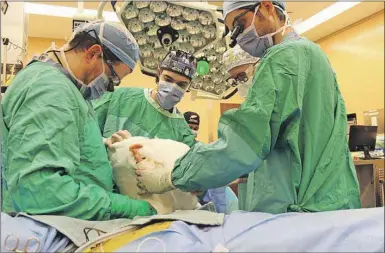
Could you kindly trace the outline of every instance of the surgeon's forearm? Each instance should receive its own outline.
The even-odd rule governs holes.
[[[115,193],[110,193],[111,203],[111,217],[112,219],[119,218],[127,218],[132,219],[137,216],[148,216],[152,214],[151,207],[148,203],[142,200],[138,200],[132,199],[127,196]]]
[[[230,183],[242,175],[249,173],[259,166],[261,161],[245,142],[235,134],[232,133],[227,142],[220,138],[216,142],[205,145],[201,143],[194,145],[183,159],[178,160],[172,173],[172,182],[174,186],[184,191],[201,191],[224,186]]]
[[[108,192],[99,186],[91,184],[91,185],[78,184],[69,176],[57,173],[47,174],[49,173],[40,174],[40,172],[34,172],[27,175],[23,175],[19,182],[13,184],[9,184],[10,191],[12,199],[15,204],[16,211],[21,211],[33,214],[51,214],[67,216],[80,219],[89,220],[108,220],[111,216],[111,201]]]

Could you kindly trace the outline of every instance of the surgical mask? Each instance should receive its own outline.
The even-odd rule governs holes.
[[[239,82],[237,87],[238,91],[238,94],[243,98],[245,98],[247,96],[249,88],[251,87],[253,82],[253,78],[255,71],[257,65],[252,65],[248,69],[247,68],[245,72],[248,78],[249,79],[245,82]]]
[[[191,130],[195,138],[196,136],[197,138],[198,133],[199,132],[195,130]]]
[[[175,84],[166,81],[160,80],[159,83],[159,87],[157,93],[157,99],[159,104],[163,109],[168,110],[172,109],[175,105],[179,103],[183,96],[184,96],[185,90],[184,90]]]
[[[252,84],[252,79],[250,79],[246,82],[238,84],[238,86],[237,87],[239,96],[243,97],[241,98],[246,98],[249,89]]]
[[[263,36],[259,36],[256,30],[255,25],[255,19],[259,6],[255,10],[253,20],[250,26],[244,30],[244,32],[237,38],[237,42],[242,49],[251,55],[255,57],[262,57],[265,52],[269,48],[274,45],[273,36],[281,32],[283,36],[286,29],[289,25],[289,19],[286,13],[282,9],[277,6],[274,7],[280,9],[284,13],[286,18],[285,25],[273,33],[267,34]]]
[[[106,92],[110,82],[110,80],[106,74],[105,73],[105,65],[102,56],[102,73],[97,77],[91,81],[88,85],[84,84],[84,82],[78,79],[73,73],[70,68],[63,49],[58,50],[60,51],[62,58],[70,75],[76,80],[81,87],[80,86],[80,91],[85,99],[88,100],[98,99],[99,98]]]

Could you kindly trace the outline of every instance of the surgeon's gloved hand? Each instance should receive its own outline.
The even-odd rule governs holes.
[[[108,147],[108,148],[113,150],[112,144],[122,141],[131,137],[132,137],[130,133],[126,130],[119,130],[119,131],[115,133],[110,137],[106,139],[103,139],[104,144]]]
[[[140,200],[136,200],[132,202],[132,210],[133,210],[131,219],[132,219],[136,216],[149,216],[157,214],[157,212],[148,202]]]
[[[136,174],[138,182],[138,186],[141,190],[138,194],[142,195],[148,193],[154,193],[159,194],[175,189],[172,183],[171,178],[171,171],[165,168],[162,164],[155,161],[149,158],[145,158],[141,157],[138,151],[142,146],[142,145],[137,144],[130,147],[130,150],[133,154],[137,163]]]

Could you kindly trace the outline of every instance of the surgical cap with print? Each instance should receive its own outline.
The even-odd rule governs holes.
[[[168,70],[179,74],[186,77],[191,80],[194,76],[196,72],[197,64],[197,60],[194,56],[189,53],[179,50],[171,50],[173,51],[169,51],[162,61],[159,66],[161,70]]]
[[[73,37],[78,33],[93,30],[94,29],[102,44],[106,47],[118,58],[125,64],[133,70],[139,57],[139,47],[135,39],[132,35],[124,26],[120,24],[101,21],[95,21],[81,26],[74,31]],[[95,33],[91,32],[90,31],[89,35],[95,38]]]
[[[256,1],[224,1],[223,4],[223,19],[225,19],[228,14],[233,11],[238,9],[254,5],[259,2],[261,2],[258,0],[254,0]],[[278,6],[284,10],[286,10],[286,5],[284,1],[272,1],[272,3]]]
[[[259,60],[261,58],[254,57],[250,55],[239,47],[239,45],[234,46],[236,47],[230,49],[224,53],[223,60],[226,71],[229,71],[234,68],[240,66],[247,64],[256,64]]]

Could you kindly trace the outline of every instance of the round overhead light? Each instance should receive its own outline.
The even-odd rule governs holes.
[[[176,42],[175,42],[169,46],[168,49],[171,50],[180,50],[180,43]]]
[[[217,43],[216,43],[214,47],[216,52],[220,54],[223,54],[227,49],[225,43],[222,43],[225,41],[221,41]]]
[[[177,5],[171,4],[170,4],[167,9],[166,12],[170,17],[176,17],[181,16],[183,11],[183,7]]]
[[[167,8],[167,4],[166,2],[158,1],[152,1],[150,4],[150,8],[153,12],[157,13],[160,12],[164,12]]]
[[[142,31],[144,27],[143,28],[143,23],[141,21],[136,18],[133,19],[132,19],[127,23],[127,27],[132,33],[136,33]]]
[[[185,30],[181,30],[178,32],[179,36],[177,40],[178,43],[185,43],[190,41],[190,34]]]
[[[211,62],[216,60],[217,59],[217,55],[213,54],[214,55],[209,55],[207,56],[207,60]]]
[[[180,30],[184,30],[186,28],[186,24],[182,17],[175,17],[177,18],[173,18],[171,22],[171,27],[174,29],[179,31]]]
[[[159,61],[163,60],[167,53],[167,50],[163,48],[160,48],[154,51],[154,58]]]
[[[227,88],[223,85],[216,85],[214,89],[214,92],[218,95],[220,95],[224,93],[226,89]]]
[[[159,26],[166,26],[170,25],[171,21],[171,17],[167,16],[167,14],[165,13],[158,13],[156,16],[155,20],[155,24]]]
[[[223,80],[222,81],[222,77],[221,73],[217,73],[219,72],[216,73],[211,76],[212,80],[213,83],[216,84],[220,84]]]
[[[206,39],[199,35],[192,35],[191,38],[190,42],[193,47],[198,48],[203,47],[206,43]]]
[[[215,86],[214,85],[212,82],[213,81],[207,80],[209,81],[205,81],[203,87],[204,90],[209,92],[213,91]]]
[[[151,11],[151,10],[147,8],[144,8],[140,10],[138,16],[140,21],[142,21],[144,23],[148,23],[154,21],[155,17],[155,13]]]
[[[153,22],[149,22],[151,23],[146,23],[145,26],[145,30],[147,34],[147,35],[151,36],[155,36],[157,35],[157,31],[159,28],[160,27]]]
[[[153,58],[146,58],[144,61],[144,66],[148,67],[146,68],[154,69],[158,67],[158,62]]]
[[[158,37],[156,36],[149,36],[148,38],[148,42],[151,44],[153,44],[157,42],[158,41],[159,41]]]
[[[211,39],[215,38],[216,29],[215,26],[212,25],[208,26],[204,26],[203,31],[202,29],[203,37],[207,39]]]
[[[220,66],[219,62],[215,61],[211,63],[210,66],[210,72],[212,73],[216,73],[220,71],[221,65]]]
[[[138,16],[139,10],[133,5],[127,5],[126,10],[125,8],[124,16],[126,19],[130,19],[134,18]]]
[[[213,22],[213,18],[211,14],[207,12],[201,12],[199,16],[199,22],[203,25],[211,25]]]
[[[140,47],[140,55],[145,58],[151,57],[153,55],[154,49],[151,45],[146,44],[146,45]]]
[[[155,48],[161,48],[162,46],[162,45],[159,40],[157,36],[149,36],[148,41],[148,43],[152,45]]]
[[[135,38],[138,44],[139,45],[141,46],[146,44],[148,41],[149,36],[146,34],[141,32],[139,33],[134,35]]]
[[[149,6],[150,5],[150,1],[134,1],[135,6],[139,9],[145,8]]]
[[[183,9],[183,17],[188,21],[194,21],[198,19],[199,15],[199,14],[198,10],[193,9],[189,8],[188,9],[187,7]]]
[[[199,76],[198,76],[194,78],[193,81],[192,85],[193,87],[194,88],[199,90],[200,89],[203,87],[203,78]]]
[[[189,43],[188,42],[186,43],[181,43],[180,46],[180,50],[183,51],[187,52],[191,54],[193,54],[195,51],[194,47]]]
[[[217,56],[217,59],[216,59],[219,64],[222,64],[223,62],[223,54],[221,54]]]
[[[191,21],[187,23],[186,30],[189,32],[187,33],[194,34],[200,34],[202,31],[202,26],[199,22],[195,21]]]

